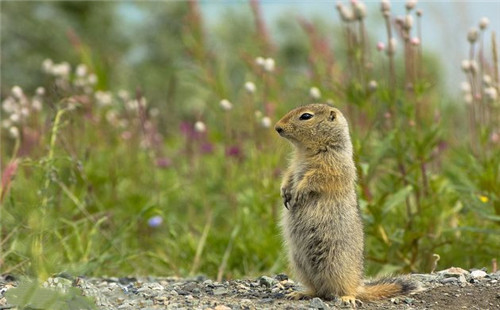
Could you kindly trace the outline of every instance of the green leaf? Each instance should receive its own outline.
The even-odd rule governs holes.
[[[385,202],[382,209],[382,214],[383,216],[390,212],[394,208],[399,205],[403,203],[413,190],[413,188],[410,184],[388,197]]]

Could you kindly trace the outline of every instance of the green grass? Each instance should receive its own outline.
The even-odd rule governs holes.
[[[488,267],[500,251],[500,198],[498,192],[500,159],[500,149],[493,136],[498,133],[498,101],[477,100],[478,113],[470,120],[471,109],[461,102],[450,105],[442,95],[436,62],[431,55],[421,54],[419,46],[401,44],[395,57],[362,45],[363,19],[341,24],[349,43],[339,61],[330,62],[333,51],[316,49],[315,25],[300,24],[305,31],[310,59],[298,65],[288,62],[287,47],[269,48],[262,32],[239,43],[225,42],[234,49],[231,57],[224,53],[214,53],[199,32],[200,23],[191,6],[181,34],[185,39],[180,61],[188,65],[171,73],[166,102],[149,102],[134,108],[128,104],[144,99],[141,90],[124,101],[115,92],[109,105],[96,98],[97,85],[87,82],[77,86],[78,77],[73,70],[68,76],[49,76],[42,111],[30,108],[30,115],[2,131],[2,165],[3,171],[0,214],[1,272],[23,274],[42,278],[60,272],[90,275],[191,275],[202,274],[221,279],[288,271],[278,226],[282,205],[279,193],[281,173],[286,167],[291,148],[268,127],[262,125],[262,116],[269,117],[272,124],[291,108],[313,101],[332,102],[346,113],[350,123],[359,177],[358,197],[365,221],[367,273],[371,275],[388,272],[431,271],[434,253],[441,255],[439,266]],[[276,70],[268,72],[253,62],[257,55],[276,58]],[[36,97],[28,93],[13,99],[18,106],[30,106]],[[233,102],[233,109],[225,112],[218,104],[223,98]],[[309,89],[314,86],[321,90],[321,99],[309,98]],[[256,83],[256,93],[249,93],[243,86],[247,80]],[[195,121],[203,121],[207,130],[201,133],[194,130]],[[163,221],[158,227],[147,222],[158,215]],[[9,136],[11,126],[19,128],[19,137]],[[371,80],[377,80],[377,87],[368,87]],[[12,113],[3,113],[4,124]],[[394,73],[389,70],[389,62],[394,62]],[[479,118],[483,108],[488,118]]]

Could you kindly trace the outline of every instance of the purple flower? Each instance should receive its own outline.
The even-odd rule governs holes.
[[[213,152],[213,145],[209,142],[205,142],[201,144],[200,149],[203,154],[208,154]]]
[[[241,150],[239,146],[231,146],[226,149],[226,156],[231,157],[241,157],[242,155],[242,154]]]
[[[162,168],[167,168],[171,166],[172,164],[172,160],[170,158],[166,157],[158,157],[160,158],[156,158],[156,162],[155,163],[157,167]]]
[[[149,218],[148,223],[149,226],[153,228],[159,227],[162,224],[163,220],[163,219],[160,215]]]

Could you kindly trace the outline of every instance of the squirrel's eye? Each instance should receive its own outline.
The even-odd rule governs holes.
[[[312,118],[313,116],[312,114],[308,113],[304,113],[298,118],[301,120],[308,120]]]

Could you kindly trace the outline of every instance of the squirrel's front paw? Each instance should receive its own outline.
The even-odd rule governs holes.
[[[289,187],[282,187],[281,190],[281,196],[283,199],[284,206],[288,209],[291,207],[290,204],[292,199],[292,195]]]
[[[298,206],[302,205],[307,202],[309,196],[309,192],[303,191],[297,191],[293,196],[289,204],[290,206],[291,207]]]

